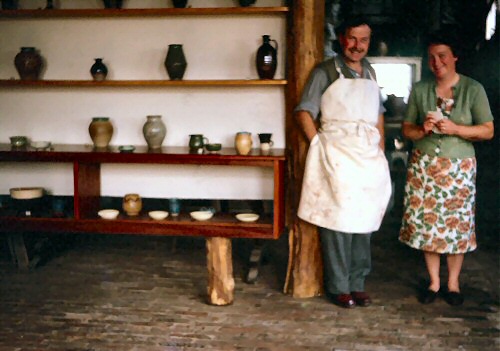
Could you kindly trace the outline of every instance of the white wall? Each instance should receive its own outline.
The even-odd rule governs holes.
[[[95,58],[102,57],[109,70],[108,79],[168,79],[164,65],[168,44],[182,44],[188,64],[184,79],[238,79],[257,78],[254,62],[257,48],[262,44],[262,34],[268,34],[279,43],[277,80],[285,77],[285,16],[252,15],[248,16],[183,16],[140,18],[81,18],[0,20],[0,79],[18,78],[13,61],[21,46],[35,46],[47,62],[42,79],[91,79],[89,70]],[[91,143],[87,128],[93,116],[109,116],[115,128],[111,145],[135,144],[146,145],[141,131],[147,115],[161,114],[167,127],[166,146],[187,146],[189,134],[202,133],[213,142],[221,142],[225,146],[232,146],[235,133],[243,130],[252,132],[256,146],[258,132],[272,132],[276,148],[284,147],[284,117],[285,113],[284,86],[272,87],[92,88],[0,88],[0,142],[8,143],[11,135],[26,135],[33,140],[48,140],[54,143]],[[121,196],[127,192],[137,192],[146,197],[179,197],[183,198],[272,199],[272,170],[246,167],[152,166],[104,165],[102,175],[102,195]],[[9,188],[19,186],[42,185],[55,194],[73,194],[71,165],[38,164],[28,165],[10,163],[0,165],[0,193],[8,193]],[[102,8],[102,2],[94,0],[55,1],[61,8]],[[237,0],[189,0],[189,5],[194,7],[237,6]],[[124,0],[124,7],[171,7],[171,1],[150,0],[142,1]],[[45,7],[45,1],[20,0],[20,9]],[[282,6],[281,0],[258,0],[256,6]]]

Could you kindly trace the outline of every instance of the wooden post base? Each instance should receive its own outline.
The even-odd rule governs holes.
[[[29,270],[29,260],[26,248],[24,241],[23,234],[21,233],[12,233],[8,235],[8,243],[11,255],[14,262],[19,270],[24,271]]]
[[[231,240],[227,238],[218,237],[206,238],[208,277],[208,285],[207,289],[208,297],[208,303],[214,305],[227,305],[232,303],[234,299],[234,284],[232,261],[232,247]]]

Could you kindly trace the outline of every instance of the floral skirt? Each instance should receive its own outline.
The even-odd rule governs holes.
[[[407,179],[405,187],[404,212],[399,240],[415,249],[442,254],[457,254],[469,252],[476,249],[475,220],[475,194],[476,158],[452,159],[427,155],[416,149],[412,155],[407,174]]]

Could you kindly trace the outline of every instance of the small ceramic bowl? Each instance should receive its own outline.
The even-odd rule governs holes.
[[[240,213],[242,214],[237,214],[236,217],[239,221],[246,222],[253,222],[258,220],[259,216],[259,215],[252,213]]]
[[[157,210],[156,211],[152,211],[148,212],[149,216],[155,220],[162,220],[169,216],[169,212],[165,211]]]
[[[28,143],[28,138],[25,136],[11,136],[10,139],[11,142],[11,146],[16,147],[23,147],[27,145]]]
[[[134,152],[135,148],[135,146],[131,145],[121,145],[123,146],[119,146],[118,149],[121,153],[130,153]]]
[[[35,149],[40,150],[46,149],[47,148],[51,146],[51,142],[47,141],[32,141],[31,143],[30,141],[30,146]]]
[[[40,198],[43,197],[44,189],[45,188],[39,187],[21,187],[17,188],[11,188],[10,190],[10,194],[13,199],[23,200],[30,199]]]
[[[194,212],[190,212],[191,217],[196,220],[199,221],[204,221],[209,219],[213,217],[214,213],[211,211],[192,211]]]
[[[115,209],[105,209],[98,211],[98,214],[101,218],[111,220],[111,219],[115,219],[118,217],[119,211]]]
[[[216,152],[221,150],[222,146],[220,143],[210,143],[205,145],[206,150],[210,152]]]

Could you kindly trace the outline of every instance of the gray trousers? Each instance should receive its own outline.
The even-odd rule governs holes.
[[[319,227],[321,242],[324,270],[325,290],[331,294],[347,294],[354,291],[365,291],[364,283],[366,277],[371,270],[371,247],[370,242],[371,234],[355,234],[339,232]]]

